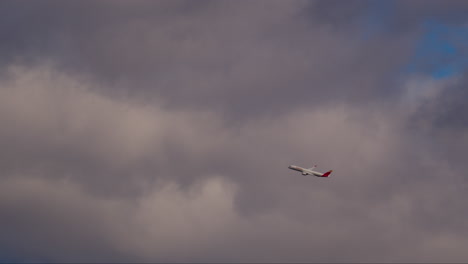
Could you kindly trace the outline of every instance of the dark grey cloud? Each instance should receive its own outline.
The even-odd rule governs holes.
[[[397,37],[363,42],[359,27],[351,27],[347,32],[331,26],[336,17],[343,17],[340,10],[360,9],[367,2],[350,2],[345,8],[336,3],[297,1],[291,3],[258,1],[253,3],[201,2],[196,4],[188,2],[153,2],[138,1],[134,4],[119,2],[112,4],[102,1],[95,3],[71,3],[49,2],[33,7],[25,6],[20,2],[11,23],[21,22],[7,44],[6,52],[20,48],[23,54],[57,60],[61,67],[89,74],[101,81],[107,82],[112,89],[110,93],[120,93],[143,97],[165,97],[169,106],[180,107],[217,109],[236,119],[287,111],[294,105],[348,100],[357,101],[377,97],[393,77],[392,72],[407,60],[408,54],[411,50],[412,36],[403,34]],[[358,12],[351,12],[346,18],[359,20],[363,15]],[[345,89],[353,83],[359,83],[359,89]],[[45,22],[35,23],[35,19],[45,18]],[[273,82],[269,76],[276,76]],[[10,31],[11,26],[4,26]],[[388,53],[389,48],[395,52]]]
[[[445,22],[452,23],[466,23],[467,19],[464,14],[468,9],[468,5],[466,1],[458,0],[450,1],[442,3],[441,1],[433,0],[426,1],[420,0],[412,0],[410,1],[397,1],[395,6],[396,8],[396,12],[404,19],[403,21],[415,23],[420,23],[420,20],[425,19],[439,19]]]
[[[219,1],[115,1],[77,2],[46,1],[31,3],[4,1],[0,32],[8,37],[0,46],[2,68],[0,83],[0,249],[22,261],[62,261],[261,262],[351,262],[466,261],[465,170],[466,128],[463,77],[435,81],[429,76],[401,75],[401,68],[406,65],[422,32],[420,25],[429,18],[447,19],[464,8],[462,2],[434,2],[400,1],[389,3],[393,10],[379,32],[367,36],[365,24],[380,7],[373,1],[265,1],[243,2]],[[288,164],[307,165],[318,164],[321,170],[334,169],[330,179],[312,179],[287,171]]]
[[[413,118],[414,123],[410,128],[433,140],[431,152],[435,154],[443,160],[446,159],[451,166],[462,170],[465,165],[464,158],[467,153],[466,129],[468,124],[468,119],[464,113],[468,110],[465,101],[468,95],[465,90],[466,77],[463,76],[451,82],[447,83],[443,89],[438,89],[435,94],[437,95],[437,100],[425,100],[416,111]]]

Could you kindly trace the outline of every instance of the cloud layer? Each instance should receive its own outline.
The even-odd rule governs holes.
[[[433,262],[466,261],[467,230],[465,221],[467,124],[463,75],[440,80],[421,74],[401,74],[421,35],[421,25],[429,17],[448,23],[465,23],[450,17],[467,6],[456,0],[447,5],[434,0],[423,9],[416,9],[425,3],[396,1],[391,4],[393,12],[378,33],[366,34],[369,17],[382,8],[369,1],[351,1],[344,6],[334,1],[260,1],[250,2],[120,1],[88,3],[49,1],[27,6],[17,2],[2,2],[8,13],[0,31],[10,36],[0,47],[3,55],[0,85],[0,247],[5,257],[20,261],[126,262],[130,261],[177,262]],[[327,180],[304,177],[286,169],[289,164],[308,166],[318,163],[320,171],[335,170]]]

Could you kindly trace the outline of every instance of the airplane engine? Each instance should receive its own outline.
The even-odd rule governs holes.
[[[303,177],[304,176],[308,175],[308,173],[302,173]]]

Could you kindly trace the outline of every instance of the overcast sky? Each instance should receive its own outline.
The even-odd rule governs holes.
[[[468,262],[468,229],[468,107],[467,73],[468,59],[468,1],[407,0],[229,1],[41,1],[0,1],[0,237],[0,261],[31,262]],[[305,177],[287,168],[291,164],[307,167],[317,164],[319,172],[334,169],[330,178]]]

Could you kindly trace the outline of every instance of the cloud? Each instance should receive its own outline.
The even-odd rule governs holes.
[[[240,3],[203,1],[196,4],[184,1],[138,2],[104,2],[70,5],[52,1],[27,8],[19,3],[6,3],[11,12],[0,30],[10,30],[11,38],[0,46],[1,54],[8,54],[1,63],[0,98],[0,248],[18,260],[62,262],[66,261],[101,262],[155,261],[160,262],[356,262],[461,261],[465,260],[466,229],[464,209],[466,127],[463,86],[466,80],[461,76],[437,80],[427,76],[400,74],[419,36],[418,23],[437,10],[424,12],[410,21],[412,26],[400,31],[397,24],[384,24],[392,29],[363,40],[361,24],[368,14],[368,1],[347,2],[348,12],[332,1],[264,1]],[[334,169],[332,177],[325,179],[304,177],[286,169],[291,164],[306,166],[318,165],[320,170]],[[405,22],[404,12],[411,12],[411,5],[396,1],[393,15]],[[33,23],[37,17],[47,17],[44,23]],[[28,13],[31,21],[18,19]]]
[[[118,234],[124,227],[119,222],[113,221],[112,217],[122,217],[115,210],[119,203],[115,201],[102,201],[85,195],[73,185],[63,179],[53,181],[45,179],[44,175],[37,173],[26,178],[15,175],[9,179],[2,178],[1,185],[1,226],[2,237],[0,243],[3,251],[20,261],[63,261],[69,259],[86,262],[112,258],[117,259],[125,257],[122,251],[117,251],[118,239]]]
[[[165,98],[168,105],[175,108],[196,109],[223,111],[233,121],[257,116],[284,113],[299,105],[319,105],[333,101],[361,102],[381,96],[386,91],[391,94],[392,72],[407,60],[415,39],[413,34],[401,34],[396,37],[384,37],[367,42],[363,42],[357,26],[345,31],[332,24],[334,17],[342,8],[336,5],[315,2],[293,1],[287,4],[280,1],[259,1],[254,3],[204,2],[195,5],[185,1],[151,3],[139,0],[134,5],[119,1],[115,4],[92,4],[69,6],[54,2],[46,6],[39,5],[30,11],[35,16],[48,17],[48,23],[35,23],[37,29],[33,32],[18,26],[11,40],[13,47],[23,46],[29,52],[15,52],[21,55],[32,53],[40,61],[43,57],[55,59],[62,68],[73,72],[86,73],[101,82],[109,83],[98,87],[115,96],[119,94],[142,98]],[[49,51],[31,43],[42,39]],[[16,9],[22,11],[25,7],[17,5]],[[173,15],[164,14],[161,10],[166,10]],[[4,53],[9,54],[11,50],[4,48]],[[38,36],[37,32],[47,32]]]
[[[116,261],[134,259],[154,261],[303,261],[386,260],[390,261],[419,260],[418,254],[431,250],[440,254],[465,256],[456,249],[443,247],[440,241],[450,240],[454,243],[464,240],[454,230],[440,225],[437,221],[448,222],[455,226],[463,224],[436,217],[446,202],[461,207],[452,200],[463,195],[456,186],[457,172],[442,164],[435,164],[430,155],[418,157],[419,151],[408,147],[413,139],[406,133],[406,113],[436,96],[427,95],[413,96],[411,103],[402,100],[400,110],[394,113],[374,107],[352,107],[348,105],[334,105],[317,110],[304,108],[282,116],[247,122],[237,127],[230,127],[216,113],[175,111],[164,109],[158,101],[151,104],[108,97],[95,91],[87,80],[63,74],[48,65],[38,68],[12,67],[2,83],[2,126],[7,128],[2,133],[3,152],[2,185],[4,222],[0,225],[11,239],[3,242],[7,250],[36,259],[59,261],[71,259]],[[328,181],[316,181],[289,173],[286,167],[291,163],[309,164],[313,161],[336,172]],[[374,253],[364,257],[356,252],[370,247]],[[431,196],[432,186],[439,186],[439,196]],[[36,237],[48,237],[38,249]],[[355,237],[361,237],[366,241],[350,246]],[[445,174],[444,184],[433,175]],[[457,213],[447,208],[445,212],[453,216]],[[410,244],[416,245],[414,251],[399,248],[410,248]],[[381,244],[372,243],[380,238]]]
[[[133,202],[123,199],[106,199],[90,196],[77,185],[65,179],[56,180],[46,179],[38,173],[33,177],[2,180],[1,222],[3,235],[1,242],[2,248],[11,254],[23,256],[23,260],[55,262],[69,260],[89,262],[102,261],[123,262],[132,260],[159,261],[190,260],[202,251],[206,253],[229,233],[229,227],[236,218],[231,203],[232,192],[223,181],[215,178],[193,188],[187,193],[179,190],[176,185],[170,184],[148,194]]]
[[[2,83],[1,98],[2,103],[1,120],[5,128],[1,133],[7,148],[15,152],[4,153],[5,168],[17,169],[45,169],[55,173],[66,174],[68,170],[72,170],[71,178],[81,179],[72,173],[101,175],[89,186],[98,186],[111,192],[116,191],[122,188],[131,190],[133,186],[127,186],[128,174],[143,174],[142,177],[153,177],[137,170],[147,167],[154,169],[161,165],[153,162],[156,160],[166,165],[179,163],[170,159],[169,146],[181,158],[187,154],[193,155],[194,144],[199,144],[196,153],[202,155],[211,151],[214,146],[219,147],[219,140],[223,139],[223,130],[215,136],[203,134],[207,131],[218,131],[220,121],[209,117],[213,114],[203,112],[195,113],[165,110],[157,103],[151,105],[112,99],[92,91],[90,83],[85,80],[77,80],[58,73],[49,66],[30,69],[12,67],[6,81]],[[23,166],[18,160],[28,160],[28,166]],[[113,179],[113,185],[109,185],[109,179]],[[166,174],[170,171],[159,171]]]

